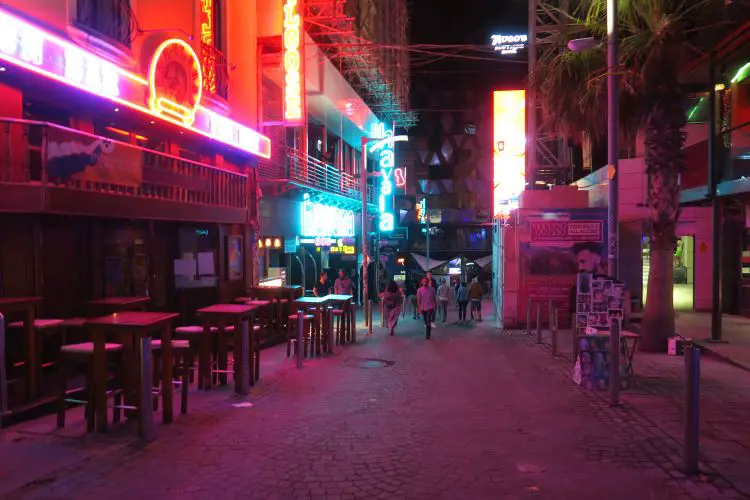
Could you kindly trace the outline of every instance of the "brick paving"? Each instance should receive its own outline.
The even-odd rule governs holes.
[[[378,327],[376,335],[326,358],[310,361],[298,372],[279,347],[264,352],[264,378],[249,398],[253,407],[236,408],[237,400],[224,390],[192,395],[190,413],[159,429],[159,440],[145,447],[122,443],[122,432],[97,438],[49,437],[50,420],[34,423],[39,442],[63,449],[83,450],[88,458],[77,462],[72,457],[58,469],[1,495],[5,498],[149,498],[350,499],[356,498],[411,499],[548,499],[681,499],[745,498],[738,486],[721,474],[723,464],[707,461],[703,478],[685,478],[674,465],[679,447],[674,431],[629,401],[621,408],[611,409],[598,394],[581,391],[569,380],[570,361],[553,359],[521,332],[498,332],[489,321],[476,326],[440,325],[427,342],[418,321],[405,320],[397,336],[389,339]],[[0,435],[0,453],[6,456],[13,451],[11,436],[29,435],[27,430],[10,430]]]

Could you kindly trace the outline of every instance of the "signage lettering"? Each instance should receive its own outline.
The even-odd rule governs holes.
[[[304,34],[302,30],[301,16],[299,12],[298,0],[286,0],[283,9],[284,14],[282,56],[284,72],[284,120],[289,125],[299,124],[303,119],[303,103],[304,85],[303,63],[302,59]]]
[[[405,187],[406,183],[406,168],[396,168],[394,171],[395,183],[397,187],[401,188]]]
[[[306,193],[303,201],[301,211],[301,233],[302,237],[327,238],[350,237],[355,235],[354,228],[354,212],[336,207],[325,205],[311,201]]]
[[[495,51],[499,52],[503,55],[512,55],[517,54],[519,50],[526,48],[528,41],[528,36],[524,34],[509,35],[503,34],[495,34],[491,36],[491,43]]]

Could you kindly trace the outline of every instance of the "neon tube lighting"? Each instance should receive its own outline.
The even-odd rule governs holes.
[[[743,80],[747,77],[750,72],[750,62],[748,62],[739,69],[729,83],[736,83]]]
[[[92,67],[105,68],[132,83],[136,94],[140,91],[145,94],[149,86],[149,81],[141,76],[118,67],[106,60],[83,50],[75,45],[18,18],[0,9],[0,60],[4,61],[54,81],[109,100],[117,104],[173,124],[207,138],[215,140],[267,159],[271,157],[271,143],[269,138],[248,127],[234,121],[198,104],[195,110],[195,123],[204,126],[206,130],[187,125],[180,119],[156,112],[141,104],[125,99],[120,88],[116,93],[104,90],[113,88],[111,81],[105,85],[104,79],[99,89],[86,84],[85,68],[81,69],[80,64],[88,64]],[[41,38],[41,51],[58,49],[63,60],[73,61],[66,73],[64,66],[45,67],[46,59],[38,57],[40,47],[38,42]],[[224,135],[220,136],[214,135],[212,125],[220,120],[223,125]],[[26,39],[33,40],[30,48],[20,48]],[[232,128],[232,133],[227,133],[228,128]]]

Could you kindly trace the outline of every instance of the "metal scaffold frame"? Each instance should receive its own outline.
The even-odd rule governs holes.
[[[405,0],[308,0],[305,4],[305,21],[307,31],[325,52],[330,59],[338,64],[347,80],[377,116],[385,123],[393,123],[397,127],[410,128],[416,124],[417,117],[415,113],[408,110],[409,89],[410,85],[408,57],[404,49],[407,42],[408,15]]]
[[[529,0],[529,49],[528,62],[529,74],[534,75],[538,59],[547,60],[556,54],[566,50],[567,35],[573,27],[568,16],[571,12],[571,3],[575,4],[577,0]],[[539,120],[540,112],[533,89],[529,89],[528,102],[529,109],[528,120],[528,129],[530,136],[530,143],[534,148],[528,156],[527,179],[536,179],[541,172],[569,170],[571,166],[568,138],[562,136],[549,128],[543,121]]]

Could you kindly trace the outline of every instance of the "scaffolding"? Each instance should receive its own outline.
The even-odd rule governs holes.
[[[571,4],[576,5],[576,0],[529,0],[529,49],[528,62],[529,74],[533,75],[536,70],[537,60],[548,60],[558,53],[565,50],[568,36],[574,26],[570,22]],[[527,179],[531,181],[546,178],[565,178],[568,171],[572,170],[571,157],[568,138],[557,133],[540,120],[540,111],[533,89],[529,89],[529,106],[528,127],[530,143],[534,148],[528,156]]]
[[[306,30],[331,60],[339,66],[344,77],[381,121],[408,129],[416,125],[417,115],[408,109],[410,85],[409,60],[406,52],[408,16],[406,0],[308,0],[305,4],[305,16]]]

